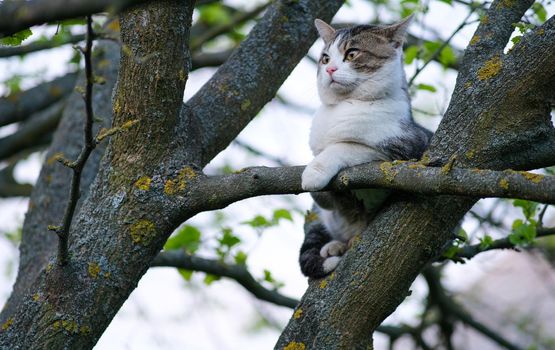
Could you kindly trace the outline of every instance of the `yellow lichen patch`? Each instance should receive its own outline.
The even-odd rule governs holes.
[[[91,333],[91,328],[89,326],[85,325],[84,325],[80,327],[79,331],[82,335],[86,335]]]
[[[247,99],[243,101],[240,108],[241,108],[242,111],[246,111],[251,105],[251,101],[248,99]]]
[[[40,295],[39,293],[35,293],[32,297],[33,301],[38,302],[40,299]]]
[[[46,268],[46,272],[48,273],[49,272],[53,269],[53,264],[51,263],[49,263]]]
[[[347,175],[343,174],[344,175],[341,175],[339,179],[342,185],[346,187],[349,185],[349,177]]]
[[[96,137],[97,142],[101,142],[104,139],[117,133],[126,131],[138,122],[138,120],[129,120],[122,124],[121,126],[108,129],[104,128],[101,129]]]
[[[180,69],[178,73],[179,75],[179,80],[183,82],[186,81],[187,76],[184,69]]]
[[[110,278],[111,277],[111,273],[108,271],[109,272],[105,272],[104,275],[105,278]]]
[[[456,155],[452,155],[454,156],[451,156],[447,163],[441,167],[441,171],[440,169],[441,174],[445,175],[449,174],[449,173],[452,169],[456,160]]]
[[[129,120],[124,123],[121,125],[121,129],[126,130],[127,130],[139,122],[140,121],[136,119],[134,120]]]
[[[418,162],[426,166],[431,163],[429,162],[431,161],[428,153],[428,152],[425,152],[420,161]]]
[[[503,8],[510,8],[514,6],[517,0],[502,0],[501,2],[500,0],[497,6],[498,9]]]
[[[134,184],[134,186],[140,190],[144,191],[148,191],[150,189],[151,179],[150,177],[146,176],[141,176]]]
[[[295,319],[299,319],[302,315],[303,311],[302,308],[299,308],[294,312],[293,317]]]
[[[119,99],[116,99],[113,104],[113,110],[115,114],[120,114],[121,110],[121,105]]]
[[[178,190],[177,186],[177,182],[173,180],[170,179],[165,182],[164,191],[164,193],[168,195],[172,195],[176,193]]]
[[[52,96],[57,97],[61,96],[63,91],[62,90],[59,86],[53,85],[55,86],[50,87],[49,92]]]
[[[474,35],[471,39],[469,43],[470,45],[474,45],[480,40],[480,36],[476,35]]]
[[[544,178],[544,176],[543,175],[527,172],[519,172],[522,176],[534,183],[537,184],[543,180]]]
[[[110,61],[107,59],[103,59],[98,62],[97,66],[99,69],[103,69],[109,67],[110,65]]]
[[[475,151],[474,150],[470,150],[466,152],[465,155],[467,159],[472,159],[474,157],[475,153]]]
[[[9,318],[2,324],[1,328],[4,332],[5,331],[12,325],[14,321],[13,318],[9,317],[11,318]]]
[[[386,180],[389,182],[392,182],[398,173],[399,172],[393,169],[393,164],[390,162],[382,162],[380,165],[380,169],[384,175]]]
[[[61,325],[67,332],[72,333],[78,333],[79,326],[78,326],[77,322],[76,322],[72,320],[62,320],[61,323]]]
[[[285,350],[305,350],[305,344],[301,342],[297,342],[293,341],[289,343],[282,349]]]
[[[410,169],[423,169],[427,167],[424,164],[420,163],[412,163],[414,164],[409,164],[408,167]]]
[[[489,17],[486,15],[484,15],[480,20],[481,23],[484,24],[488,24],[489,22]]]
[[[110,30],[117,32],[121,31],[120,30],[120,24],[119,20],[115,19],[116,20],[111,21],[106,27]]]
[[[540,35],[540,36],[545,34],[545,29],[543,28],[539,28],[536,33],[538,34],[536,35]]]
[[[307,211],[307,212],[305,216],[305,222],[308,223],[312,222],[319,219],[318,215],[313,211]]]
[[[92,278],[96,279],[98,276],[100,272],[100,266],[96,263],[89,263],[88,266],[88,273]]]
[[[154,237],[156,233],[155,226],[151,221],[145,219],[141,219],[136,222],[130,226],[130,233],[133,243],[137,244],[148,245]]]
[[[169,179],[165,182],[164,191],[168,195],[172,195],[178,192],[186,189],[187,185],[187,181],[195,178],[199,175],[192,168],[187,166],[181,169],[178,173],[177,178],[173,179]]]
[[[496,56],[491,59],[485,62],[484,66],[478,70],[477,76],[478,75],[478,80],[486,80],[496,76],[499,72],[500,71],[502,66],[502,62],[500,56]]]
[[[47,165],[51,165],[55,162],[59,161],[59,160],[64,158],[64,154],[61,152],[57,152],[49,158],[48,157],[47,162],[46,160]]]
[[[465,88],[467,89],[472,87],[472,83],[471,81],[467,81],[464,85]]]
[[[507,190],[509,189],[509,183],[507,179],[503,178],[499,181],[499,185],[502,189]]]
[[[328,281],[326,279],[322,279],[319,285],[320,290],[321,289],[325,289],[327,286]]]
[[[58,320],[57,320],[53,322],[52,326],[54,330],[58,330],[60,328],[61,322]]]

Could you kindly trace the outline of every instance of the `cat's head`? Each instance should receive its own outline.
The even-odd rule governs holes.
[[[318,63],[318,91],[323,104],[333,104],[346,99],[370,100],[378,98],[392,89],[400,89],[404,83],[405,79],[402,63],[402,48],[407,28],[413,16],[409,16],[397,23],[385,26],[361,25],[349,28],[335,29],[320,19],[315,19],[315,25],[325,44]]]

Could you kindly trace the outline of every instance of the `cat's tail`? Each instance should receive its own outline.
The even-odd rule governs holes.
[[[334,256],[325,258],[321,256],[321,251],[322,247],[331,241],[331,237],[325,228],[321,223],[312,223],[305,228],[305,238],[300,250],[300,255],[299,260],[301,271],[304,275],[310,278],[321,278],[327,275],[336,268],[341,258],[338,256]]]

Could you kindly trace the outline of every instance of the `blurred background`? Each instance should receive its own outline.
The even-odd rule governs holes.
[[[374,336],[376,349],[555,349],[555,229],[555,209],[528,201],[489,199],[479,201],[462,222],[460,236],[444,253],[444,262],[432,265],[414,283],[411,294]],[[0,42],[0,305],[8,298],[17,273],[18,245],[29,196],[40,170],[48,144],[60,118],[68,95],[75,89],[76,76],[83,67],[80,54],[71,46],[84,41],[84,20],[76,19],[33,28],[28,37],[14,42]],[[292,314],[292,309],[257,299],[235,280],[196,271],[157,267],[149,270],[94,349],[271,349]],[[165,249],[185,249],[187,253],[248,270],[260,285],[292,298],[301,298],[308,282],[300,272],[297,261],[303,234],[304,217],[312,202],[308,193],[295,196],[265,196],[236,203],[223,210],[201,214],[188,221],[169,240]],[[489,2],[462,0],[348,0],[334,18],[333,25],[391,23],[411,13],[416,13],[405,47],[405,67],[410,85],[415,120],[434,131],[448,105],[457,74],[458,64]],[[227,149],[221,153],[204,169],[207,174],[222,174],[253,166],[272,166],[304,165],[312,159],[308,139],[312,114],[319,105],[316,87],[316,63],[323,43],[319,39],[292,73],[274,98]],[[227,1],[199,1],[194,13],[191,42],[192,68],[183,99],[189,100],[247,35],[270,3],[266,1],[231,0]],[[555,5],[546,0],[537,1],[516,28],[506,51],[525,33],[555,14]],[[495,249],[502,239],[518,249]],[[99,15],[94,18],[99,32],[107,17]],[[14,99],[25,101],[25,108],[13,109]],[[554,169],[538,169],[537,172],[553,174]]]

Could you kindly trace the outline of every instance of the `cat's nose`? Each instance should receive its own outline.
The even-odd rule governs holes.
[[[326,68],[326,72],[331,76],[336,70],[337,72],[337,67],[333,66],[332,67],[331,65]]]

